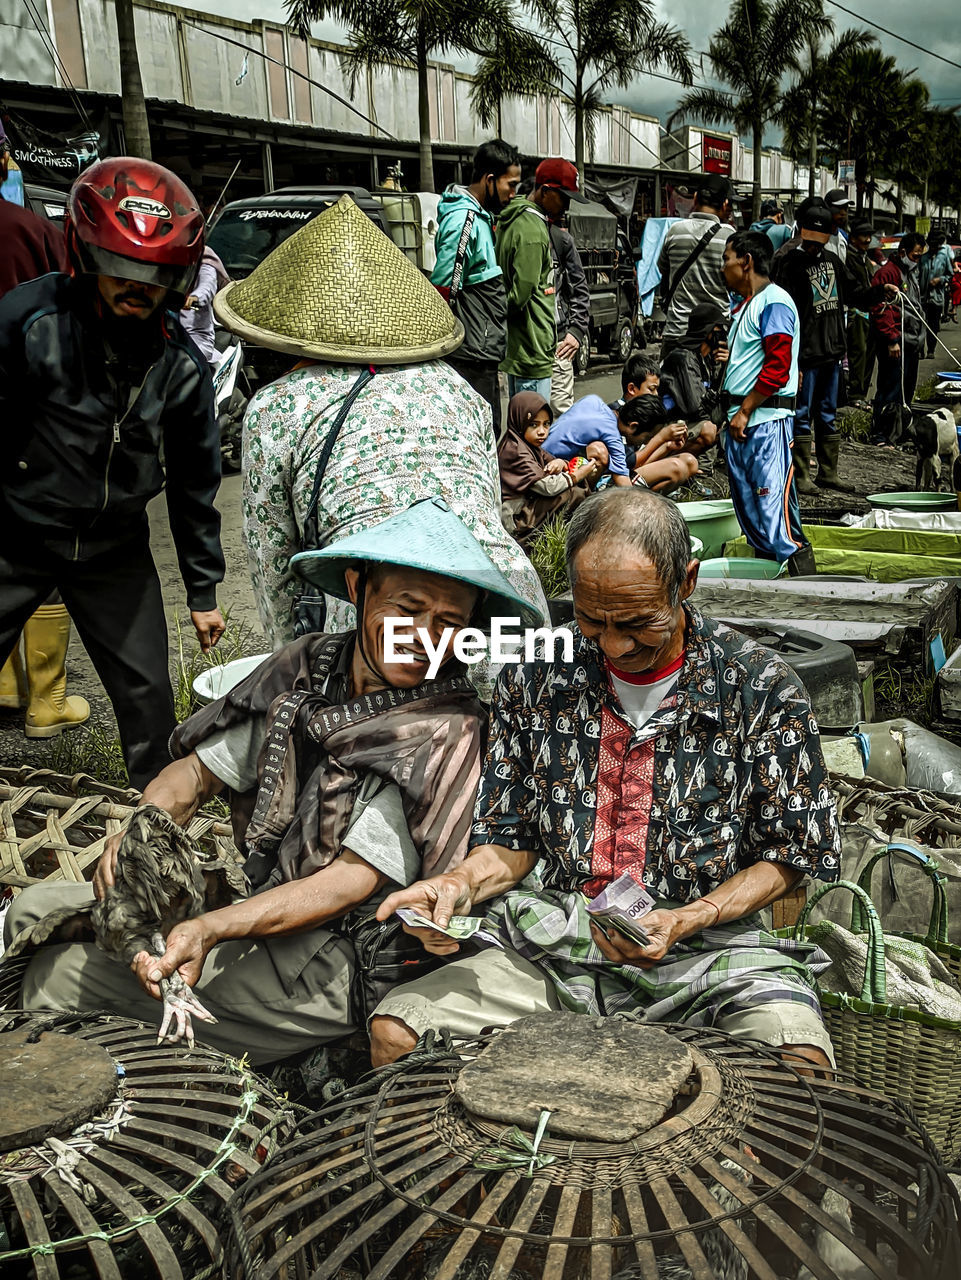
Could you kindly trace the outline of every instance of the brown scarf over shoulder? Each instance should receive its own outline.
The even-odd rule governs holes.
[[[387,688],[342,703],[319,692],[353,640],[354,631],[331,636],[309,635],[286,646],[227,694],[185,721],[175,731],[170,744],[175,757],[185,756],[213,734],[240,723],[253,713],[266,717],[267,735],[258,762],[259,790],[242,798],[235,833],[248,852],[246,872],[255,889],[306,877],[337,858],[362,783],[369,774],[399,786],[411,837],[422,859],[422,874],[430,875],[456,864],[465,856],[480,768],[480,750],[485,713],[466,676],[429,681],[414,689]]]

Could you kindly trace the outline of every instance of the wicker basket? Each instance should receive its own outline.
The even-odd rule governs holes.
[[[939,957],[951,974],[953,980],[961,989],[961,946],[948,942],[948,909],[944,878],[939,871],[937,862],[917,846],[909,843],[894,841],[883,847],[864,867],[858,880],[858,885],[870,898],[872,877],[875,866],[889,855],[900,857],[922,870],[931,881],[933,892],[932,909],[928,929],[924,935],[900,930],[888,931],[926,946]],[[860,899],[854,899],[851,926],[852,932],[867,932],[867,921]]]
[[[0,769],[0,893],[5,888],[17,893],[28,886],[48,880],[85,881],[92,876],[108,838],[121,830],[139,802],[139,792],[106,786],[85,773],[67,777],[48,770]],[[229,825],[211,814],[198,813],[186,829],[198,848],[224,862],[239,862]]]
[[[866,924],[868,955],[860,997],[819,989],[822,1013],[836,1053],[838,1068],[864,1085],[912,1106],[947,1163],[953,1163],[961,1153],[961,1023],[938,1018],[920,1011],[887,1003],[883,929],[873,903],[863,888],[846,880],[819,887],[811,896],[790,936],[804,939],[808,934],[807,918],[817,901],[840,887],[854,895]]]

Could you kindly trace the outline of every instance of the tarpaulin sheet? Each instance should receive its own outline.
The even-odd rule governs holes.
[[[828,526],[809,526],[803,530],[813,546],[817,572],[829,574],[863,575],[877,582],[894,583],[916,578],[948,578],[958,576],[961,568],[961,533],[922,533],[906,530],[847,529]],[[732,557],[751,553],[744,537],[726,543],[726,553]]]
[[[641,311],[644,316],[649,317],[652,313],[655,293],[661,283],[661,275],[657,266],[657,262],[668,227],[678,220],[677,218],[657,218],[649,217],[644,226],[641,247],[641,258],[636,264]]]
[[[603,206],[594,202],[574,200],[570,205],[568,219],[570,232],[579,251],[595,251],[612,252],[615,248],[618,224],[616,217]]]
[[[911,557],[961,557],[961,530],[939,531],[908,529],[864,529],[833,526],[812,526],[804,532],[816,550],[820,548],[859,552],[881,553]],[[917,573],[904,576],[922,576]]]
[[[878,509],[870,512],[863,516],[842,516],[842,522],[845,527],[867,529],[897,529],[934,532],[961,532],[961,511],[938,511],[918,512],[902,510],[890,510]]]

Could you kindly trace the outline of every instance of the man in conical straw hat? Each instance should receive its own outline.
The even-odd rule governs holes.
[[[543,610],[545,602],[535,571],[501,524],[499,479],[490,407],[444,360],[462,343],[463,329],[443,299],[399,249],[346,196],[275,249],[247,278],[220,291],[213,304],[220,322],[245,340],[292,355],[292,371],[258,392],[250,401],[244,423],[244,528],[255,594],[263,625],[275,648],[296,634],[295,606],[302,587],[289,564],[301,549],[313,489],[319,478],[315,520],[310,531],[319,546],[368,528],[421,498],[440,497],[450,504],[525,601]],[[330,600],[325,625],[333,631],[350,624],[349,606]],[[318,624],[302,617],[299,630]],[[337,418],[350,400],[344,420]]]
[[[25,890],[7,913],[7,942],[15,944],[5,965],[23,968],[19,1001],[28,1008],[107,1009],[152,1021],[158,1016],[159,985],[177,970],[201,1004],[193,1030],[200,1041],[262,1066],[346,1035],[364,1020],[387,988],[365,986],[363,924],[389,889],[457,865],[465,857],[480,769],[486,714],[467,678],[451,636],[470,626],[482,632],[494,618],[515,616],[526,626],[541,621],[444,501],[435,497],[326,548],[298,556],[297,568],[315,587],[355,604],[361,621],[355,632],[308,635],[282,648],[229,692],[178,727],[171,744],[175,760],[147,785],[141,803],[157,805],[185,827],[204,800],[224,790],[230,795],[234,825],[252,895],[168,927],[163,956],[137,955],[131,968],[90,942],[62,941],[65,920],[71,940],[78,936],[73,913],[86,913],[116,880],[114,849],[104,855],[92,885],[47,883]],[[423,949],[378,936],[379,967],[414,974]],[[411,620],[389,644],[391,618]]]

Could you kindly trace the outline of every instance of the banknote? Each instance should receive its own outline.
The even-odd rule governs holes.
[[[441,928],[431,919],[411,908],[399,907],[395,913],[400,919],[413,928],[424,929],[433,929],[458,942],[472,940],[502,947],[500,940],[494,935],[482,928],[483,917],[457,915],[452,916],[447,927]]]
[[[597,920],[609,923],[628,937],[645,947],[651,944],[650,938],[639,921],[653,909],[655,901],[643,885],[637,882],[630,873],[624,873],[609,884],[587,906],[588,913]]]

